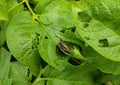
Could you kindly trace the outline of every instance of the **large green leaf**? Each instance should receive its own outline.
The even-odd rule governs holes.
[[[8,20],[8,12],[7,7],[6,0],[0,0],[0,20]]]
[[[31,71],[33,71],[33,75],[34,73],[36,76],[39,71],[40,57],[36,47],[34,46],[36,46],[35,43],[37,43],[37,39],[36,35],[38,31],[39,33],[39,24],[36,22],[32,23],[32,19],[30,13],[28,12],[21,12],[21,13],[14,16],[11,21],[8,27],[7,34],[7,43],[10,50],[13,55],[17,60],[25,65],[27,65],[31,67]]]
[[[11,85],[12,84],[12,80],[10,79],[8,75],[9,75],[8,72],[9,74],[10,65],[10,61],[11,55],[8,51],[3,48],[0,48],[0,85]]]
[[[72,11],[72,7],[70,3],[65,0],[54,0],[52,3],[48,4],[42,13],[41,12],[40,18],[41,22],[43,22],[45,24],[53,24],[58,26],[67,28],[75,26],[74,25],[73,16]],[[41,9],[41,7],[39,6],[37,7]]]
[[[96,52],[95,50],[88,46],[88,47],[83,50],[82,53],[86,58],[87,59],[87,63],[91,66],[92,66],[98,69],[102,72],[104,73],[108,73],[111,74],[116,75],[120,74],[120,62],[118,62],[112,61],[106,58],[105,58]]]
[[[110,29],[111,29],[115,32],[120,35],[120,26],[119,28],[120,22],[119,23],[120,18],[120,14],[119,16],[120,12],[120,1],[118,0],[113,0],[115,1],[111,0],[94,0],[96,1],[90,0],[81,0],[79,5],[77,5],[93,18],[99,21],[109,28]]]
[[[10,74],[10,78],[12,78],[12,81],[13,85],[30,85],[31,84],[30,81],[30,73],[28,71],[28,67],[23,65],[18,62],[13,62],[11,65],[10,73],[8,74]]]
[[[119,50],[120,48],[120,36],[119,36],[114,32],[112,31],[107,27],[98,21],[94,19],[93,19],[88,22],[82,21],[78,21],[77,24],[77,29],[80,35],[85,41],[85,42],[93,48],[99,53],[105,57],[111,60],[116,61],[120,61],[120,54]],[[85,16],[80,16],[83,17]]]
[[[42,78],[39,80],[46,80],[46,85],[98,85],[100,84],[96,84],[92,81],[94,81],[93,79],[97,72],[92,67],[86,66],[80,66],[76,67],[69,65],[62,71],[59,71],[49,66],[47,67],[46,68],[44,71],[43,75],[46,77],[42,79]]]

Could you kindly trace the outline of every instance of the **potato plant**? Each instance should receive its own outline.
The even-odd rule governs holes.
[[[0,85],[120,85],[120,0],[0,0]]]

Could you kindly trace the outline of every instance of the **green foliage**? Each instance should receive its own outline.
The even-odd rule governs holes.
[[[118,0],[1,0],[0,3],[0,85],[120,85],[120,26],[119,28],[120,22],[120,1]]]

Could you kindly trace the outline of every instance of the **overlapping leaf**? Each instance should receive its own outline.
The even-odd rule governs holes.
[[[39,13],[40,11],[41,15],[40,20],[45,24],[53,24],[58,26],[67,28],[72,27],[74,27],[73,14],[72,13],[71,4],[69,3],[65,0],[56,0],[52,1],[50,4],[48,4],[44,10],[43,10],[41,14],[41,11],[37,10],[37,13]],[[36,9],[41,8],[42,5],[39,6],[38,5]]]
[[[47,25],[49,26],[43,25],[41,25],[42,30],[40,32],[40,41],[38,47],[39,52],[41,56],[44,60],[45,61],[50,65],[60,70],[61,70],[65,67],[63,66],[64,67],[59,67],[59,65],[57,65],[56,61],[60,60],[58,59],[63,59],[64,60],[65,55],[59,55],[57,52],[57,47],[60,41],[60,40],[55,34],[55,32],[60,30],[62,28],[57,27],[53,25]]]
[[[119,36],[114,32],[112,31],[104,25],[98,21],[94,19],[90,20],[92,21],[87,22],[83,21],[77,22],[78,23],[77,28],[78,26],[78,31],[81,36],[85,41],[86,43],[92,47],[99,53],[105,57],[111,60],[116,61],[120,61],[120,55],[119,51],[120,47],[120,36]],[[85,16],[80,16],[83,17]]]
[[[30,81],[31,77],[30,79],[30,73],[28,71],[28,67],[23,65],[18,62],[13,62],[11,65],[10,74],[10,78],[12,78],[12,81],[13,85],[30,85],[31,84]]]
[[[35,76],[38,72],[39,71],[40,57],[36,47],[34,46],[34,42],[38,43],[36,42],[38,41],[34,41],[38,38],[36,38],[36,33],[39,32],[39,27],[38,23],[34,22],[34,24],[32,24],[32,21],[31,16],[29,12],[21,12],[21,13],[14,16],[11,21],[8,27],[7,34],[7,43],[9,48],[11,52],[18,61],[22,63],[31,67],[31,72],[32,70],[34,75],[35,73]]]
[[[106,58],[105,58],[99,54],[93,49],[90,47],[88,47],[82,51],[82,54],[87,58],[87,62],[89,65],[94,67],[105,73],[107,73],[115,75],[119,75],[120,73],[120,62],[115,62],[110,60]]]
[[[43,78],[44,79],[48,80],[46,81],[46,85],[97,85],[92,81],[94,81],[93,79],[97,72],[92,68],[92,70],[90,67],[86,66],[81,66],[75,67],[68,65],[67,68],[62,71],[59,71],[49,66],[45,69],[45,73],[44,74],[45,78]],[[41,81],[42,79],[41,77]]]

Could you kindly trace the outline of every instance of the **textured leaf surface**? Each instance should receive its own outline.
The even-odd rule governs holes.
[[[90,67],[85,66],[81,66],[75,67],[68,65],[67,68],[62,71],[59,71],[55,69],[48,66],[45,70],[44,76],[47,77],[48,77],[48,81],[47,78],[45,79],[47,80],[46,84],[47,85],[94,85],[96,84],[92,82],[94,81],[92,80],[94,76],[95,74],[96,76],[96,72],[95,70],[90,68]]]
[[[120,26],[119,28],[120,22],[119,23],[120,18],[120,14],[119,16],[120,12],[120,1],[118,0],[113,0],[115,1],[111,0],[95,0],[97,1],[89,0],[81,0],[80,2],[81,4],[79,5],[80,7],[81,8],[88,14],[93,18],[99,21],[109,28],[110,29],[111,29],[115,32],[120,35]]]
[[[3,48],[0,48],[0,85],[11,85],[12,83],[12,82],[8,75],[10,67],[10,62],[11,54]]]
[[[9,21],[15,14],[17,14],[23,11],[24,10],[24,6],[21,4],[20,6],[19,3],[16,1],[18,0],[6,0],[9,13],[8,12],[9,17]]]
[[[94,19],[92,19],[92,20],[86,23],[87,22],[79,22],[78,25],[78,31],[81,36],[85,41],[85,42],[93,48],[99,53],[105,57],[111,60],[116,61],[120,61],[120,51],[119,53],[120,45],[120,36],[119,36],[114,32],[112,31],[104,25],[98,21]]]
[[[37,73],[39,70],[40,58],[39,54],[37,50],[38,49],[34,47],[34,42],[32,42],[36,39],[35,35],[36,37],[36,34],[39,30],[39,25],[35,22],[33,25],[32,22],[31,16],[29,12],[22,12],[22,13],[15,15],[11,21],[11,23],[9,25],[7,32],[7,43],[9,48],[11,52],[15,57],[18,61],[26,65],[30,66],[34,74],[38,74]],[[17,18],[17,22],[16,20]]]
[[[74,26],[73,17],[71,6],[71,4],[64,0],[56,0],[54,1],[48,5],[47,6],[43,12],[42,13],[40,19],[44,24],[52,24],[62,27],[67,27],[65,28],[73,27]]]
[[[31,84],[30,81],[30,74],[28,72],[28,67],[23,65],[18,62],[13,62],[11,65],[10,74],[10,78],[12,78],[13,85],[30,85]]]

